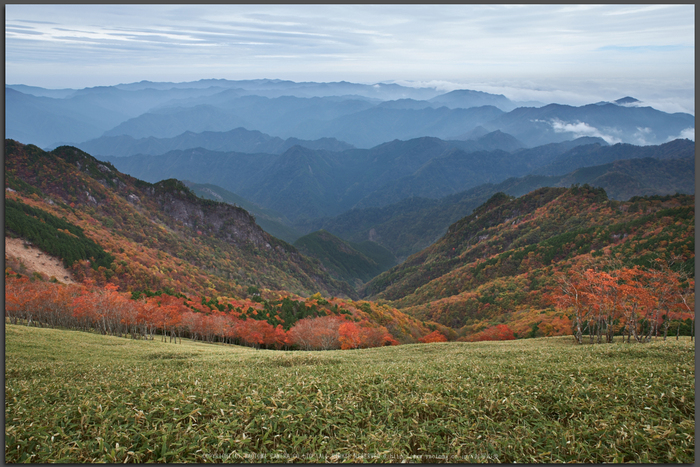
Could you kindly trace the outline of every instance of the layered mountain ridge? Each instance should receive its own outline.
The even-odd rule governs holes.
[[[661,112],[632,97],[580,106],[515,102],[502,95],[463,89],[448,92],[392,84],[320,83],[265,80],[204,80],[186,83],[141,82],[74,90],[52,90],[20,85],[6,85],[6,198],[26,205],[12,205],[12,221],[44,232],[41,219],[52,224],[57,240],[78,247],[71,234],[98,253],[73,265],[77,279],[117,284],[124,290],[178,290],[209,297],[222,293],[240,297],[259,286],[271,301],[280,293],[376,299],[370,308],[396,306],[420,320],[429,319],[458,330],[465,338],[499,322],[509,324],[518,336],[538,334],[521,323],[539,322],[549,335],[566,324],[544,300],[557,270],[615,254],[625,264],[640,264],[655,255],[691,257],[689,207],[694,206],[694,115]]]
[[[694,157],[695,144],[688,140],[678,140],[656,146],[610,145],[599,139],[584,137],[570,142],[549,144],[538,148],[516,148],[510,152],[502,149],[477,150],[493,142],[489,134],[473,142],[449,141],[428,137],[405,141],[398,140],[382,144],[370,149],[350,149],[339,152],[294,146],[281,154],[252,154],[209,151],[202,148],[171,152],[157,156],[105,157],[122,171],[150,182],[168,178],[187,179],[196,183],[209,183],[219,186],[266,208],[284,214],[291,224],[307,224],[314,219],[335,217],[351,209],[389,206],[414,197],[437,199],[471,189],[487,183],[498,184],[508,179],[543,174],[542,183],[568,183],[566,178],[555,179],[549,177],[566,175],[584,167],[609,164],[617,160],[649,157],[666,161]],[[668,194],[660,187],[639,185],[639,191],[629,194]],[[667,190],[691,193],[693,189],[689,183],[678,181]],[[574,176],[579,182],[597,184],[595,178],[591,172],[586,180],[582,174]],[[510,148],[512,140],[506,138],[497,138]],[[624,190],[615,193],[615,197],[624,195]],[[610,180],[604,187],[614,188]]]
[[[20,85],[6,85],[6,136],[46,148],[53,148],[63,144],[77,145],[102,137],[130,136],[135,139],[150,138],[174,138],[186,132],[227,131],[240,127],[285,139],[316,140],[330,137],[360,148],[369,148],[387,141],[430,136],[446,139],[468,138],[471,133],[483,127],[490,132],[498,130],[513,136],[528,147],[569,140],[582,136],[600,136],[610,143],[658,144],[694,133],[694,116],[686,113],[671,114],[653,109],[627,98],[576,107],[570,105],[515,102],[502,95],[464,89],[444,93],[434,88],[417,88],[384,83],[369,85],[350,83],[298,83],[280,80],[202,80],[188,83],[161,83],[145,82],[71,90],[52,90]]]

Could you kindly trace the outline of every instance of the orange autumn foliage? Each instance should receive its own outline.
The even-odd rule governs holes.
[[[442,342],[447,342],[447,338],[441,333],[439,331],[435,330],[429,334],[419,340],[419,342],[425,343]]]
[[[515,338],[513,331],[505,324],[498,324],[498,325],[490,327],[472,336],[467,340],[472,341],[485,341],[508,340],[514,340]]]

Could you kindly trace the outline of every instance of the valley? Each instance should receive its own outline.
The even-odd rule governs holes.
[[[8,464],[143,463],[348,463],[691,464],[695,462],[696,279],[695,6],[682,4],[215,4],[17,4],[5,5],[4,271],[5,401],[4,459]]]
[[[416,342],[437,329],[447,340],[479,340],[501,326],[516,338],[571,334],[572,320],[553,301],[562,272],[610,263],[654,269],[658,261],[674,265],[675,273],[694,278],[694,140],[673,137],[695,126],[691,114],[668,114],[643,106],[633,98],[581,106],[513,102],[501,95],[464,90],[438,94],[428,89],[393,86],[370,87],[348,83],[298,83],[270,80],[233,81],[207,80],[181,83],[143,83],[57,92],[24,86],[6,86],[8,115],[17,115],[6,130],[46,146],[47,140],[33,138],[27,117],[49,119],[60,113],[104,126],[91,139],[66,131],[60,140],[83,140],[44,149],[12,139],[5,140],[6,200],[18,211],[52,225],[59,243],[38,245],[61,257],[77,282],[117,288],[123,296],[183,295],[184,312],[198,295],[211,312],[222,308],[236,311],[232,323],[258,312],[265,312],[264,322],[273,327],[283,324],[285,334],[305,315],[284,315],[291,302],[300,311],[314,306],[316,317],[346,313],[366,326],[383,328],[399,343]],[[39,227],[15,213],[5,237],[26,238]],[[6,255],[11,272],[33,273],[20,258]],[[689,315],[680,311],[663,319],[686,330]],[[578,122],[600,131],[577,135]],[[271,335],[255,345],[279,346]],[[372,321],[389,311],[390,321]],[[63,231],[83,241],[81,247]],[[217,338],[230,339],[222,328]]]

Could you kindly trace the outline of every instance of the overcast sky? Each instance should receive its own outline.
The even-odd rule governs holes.
[[[34,85],[49,88],[78,88],[134,82],[143,80],[181,82],[210,78],[240,79],[275,78],[299,81],[349,81],[361,83],[394,82],[401,84],[435,86],[446,91],[461,88],[500,93],[514,100],[536,100],[580,105],[630,95],[663,110],[694,112],[694,5],[229,5],[6,5],[6,83]]]

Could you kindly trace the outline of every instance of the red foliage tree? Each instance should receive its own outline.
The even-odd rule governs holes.
[[[341,345],[341,349],[352,349],[359,348],[362,343],[362,338],[359,327],[353,322],[349,321],[341,324],[338,329],[339,333],[339,340]]]
[[[476,341],[486,341],[507,340],[511,340],[515,339],[514,333],[507,325],[503,324],[498,324],[498,325],[490,327],[473,336],[471,340]]]
[[[420,339],[419,338],[419,342],[425,343],[442,342],[447,342],[447,339],[440,331],[436,330]]]

